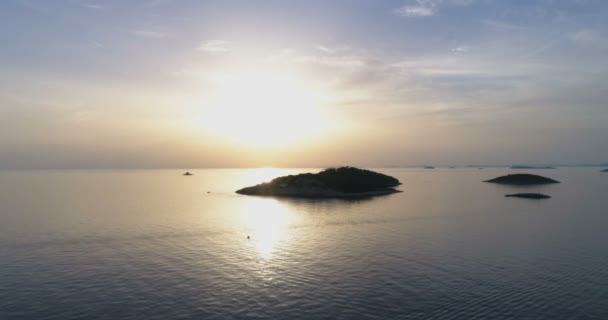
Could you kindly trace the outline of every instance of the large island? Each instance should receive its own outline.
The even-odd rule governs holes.
[[[395,193],[400,191],[393,188],[400,185],[399,179],[373,171],[351,167],[339,167],[326,169],[316,174],[308,173],[286,176],[273,179],[272,181],[241,189],[236,191],[236,193],[246,195],[293,197],[326,198],[362,198]]]
[[[523,174],[510,174],[492,179],[483,182],[502,184],[517,185],[534,185],[551,184],[558,183],[560,182],[550,178],[532,174]]]

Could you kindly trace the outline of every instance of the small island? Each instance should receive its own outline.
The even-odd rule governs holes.
[[[606,169],[604,170],[600,171],[603,172],[608,173],[608,169]]]
[[[504,196],[507,197],[515,197],[519,198],[536,199],[546,199],[551,198],[550,196],[542,194],[536,193],[518,193],[514,194],[508,194]]]
[[[484,182],[501,184],[518,185],[535,185],[550,184],[559,183],[561,182],[546,177],[530,174],[509,174],[507,175],[484,181]]]
[[[190,172],[188,171],[184,173],[183,176],[190,176],[194,175]]]
[[[401,184],[398,179],[387,175],[368,170],[351,167],[339,167],[326,169],[316,174],[308,173],[286,176],[273,179],[272,181],[241,189],[236,191],[236,193],[246,195],[290,197],[327,198],[362,198],[402,192],[393,188]]]

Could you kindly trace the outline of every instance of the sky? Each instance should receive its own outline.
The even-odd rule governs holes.
[[[187,168],[210,167],[322,167],[340,165],[363,166],[565,164],[608,162],[608,62],[608,1],[598,0],[392,0],[222,1],[186,0],[3,0],[0,7],[0,169]]]

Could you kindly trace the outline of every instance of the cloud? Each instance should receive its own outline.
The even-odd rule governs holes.
[[[521,109],[533,110],[563,106],[558,102],[546,98],[556,94],[552,88],[561,76],[541,63],[517,60],[505,61],[495,57],[485,57],[483,50],[472,52],[468,45],[458,45],[441,54],[425,54],[388,58],[364,51],[339,51],[329,55],[319,52],[306,55],[294,55],[289,58],[294,63],[304,65],[307,70],[314,70],[316,80],[333,93],[333,103],[337,111],[359,121],[368,121],[372,118],[379,120],[396,118],[405,119],[412,116],[429,114],[431,124],[441,126],[461,126],[487,124],[496,121],[505,114],[512,114]],[[376,110],[372,116],[367,112],[370,108]],[[441,114],[433,112],[440,105]],[[466,52],[471,54],[453,54]]]
[[[411,2],[402,6],[398,8],[394,11],[398,16],[403,17],[407,17],[420,18],[432,16],[436,15],[439,10],[441,6],[467,6],[472,4],[475,0],[415,0],[415,2]]]
[[[568,35],[568,38],[574,42],[583,45],[594,46],[602,43],[603,39],[602,35],[596,30],[590,29],[583,29]]]
[[[97,10],[106,8],[103,5],[96,3],[82,2],[84,3],[79,3],[80,6],[90,9]]]
[[[134,30],[129,32],[132,34],[140,37],[152,39],[156,39],[165,38],[169,35],[163,32],[162,32],[150,30]]]
[[[18,4],[27,9],[43,13],[47,13],[51,10],[45,5],[40,4],[36,1],[26,0],[21,0],[16,2],[18,3]]]
[[[432,16],[436,13],[434,8],[426,7],[419,7],[406,6],[399,8],[396,12],[399,16],[406,17],[425,17]]]
[[[470,47],[465,45],[460,45],[462,46],[458,46],[451,49],[451,52],[456,53],[465,53],[469,52],[471,48]]]
[[[69,2],[73,5],[92,10],[101,10],[106,8],[106,6],[101,4],[96,0],[69,0]]]
[[[229,47],[230,43],[230,42],[223,40],[208,40],[202,43],[201,43],[197,50],[212,54],[225,53],[226,53],[230,51]]]
[[[562,5],[557,1],[551,1],[523,1],[517,5],[512,5],[496,11],[491,15],[486,18],[481,20],[482,23],[490,27],[495,31],[504,32],[520,30],[542,25],[546,26],[553,24],[557,25],[560,24],[571,23],[575,21],[577,16],[583,14],[584,10],[590,10],[572,2],[567,6],[565,1]]]
[[[324,55],[320,56],[314,55],[295,56],[294,62],[307,63],[319,66],[340,68],[345,69],[354,69],[362,67],[366,65],[366,59],[358,56],[350,55],[344,55],[328,56]]]
[[[405,5],[395,10],[396,14],[402,17],[426,17],[435,15],[437,7],[439,4],[439,0],[417,0],[415,5]]]
[[[322,45],[320,45],[319,47],[318,45],[318,50],[325,53],[330,54],[334,53],[336,51],[334,50]]]
[[[97,4],[84,4],[81,6],[83,6],[90,9],[102,9],[105,8],[101,5]]]
[[[175,1],[176,0],[148,0],[144,2],[143,3],[142,7],[154,7],[166,5],[171,3]]]
[[[85,51],[92,50],[96,50],[109,49],[110,46],[100,42],[93,40],[88,40],[81,42],[59,43],[55,44],[54,48],[62,50],[81,50]]]

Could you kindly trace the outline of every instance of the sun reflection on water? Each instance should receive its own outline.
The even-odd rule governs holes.
[[[290,222],[292,215],[288,208],[283,205],[278,201],[274,199],[254,199],[246,205],[246,213],[244,216],[245,223],[251,241],[253,241],[258,254],[265,259],[270,259],[273,253],[281,241],[285,240],[288,235],[287,228]]]

